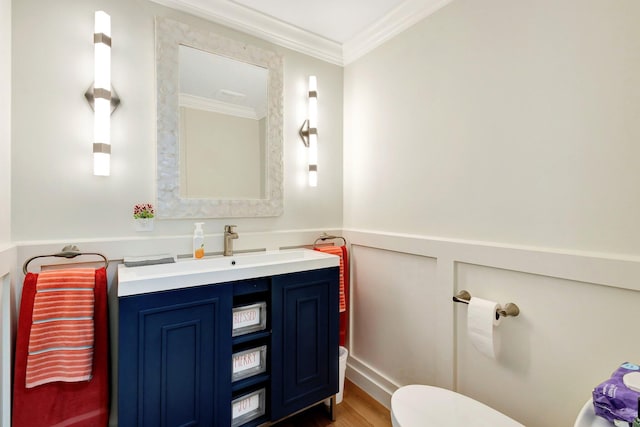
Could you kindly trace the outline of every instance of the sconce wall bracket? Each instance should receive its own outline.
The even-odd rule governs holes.
[[[101,43],[105,44],[109,47],[111,47],[111,37],[110,37],[103,33],[94,33],[94,44]]]
[[[95,93],[94,85],[92,84],[87,90],[84,95],[90,106],[93,111],[94,109],[94,101],[95,97],[108,98],[103,92],[107,92],[103,89],[98,89],[99,93]],[[120,103],[120,99],[117,93],[113,87],[111,87],[110,96],[111,110],[111,114],[116,110]]]
[[[299,131],[299,135],[301,138],[303,142],[306,147],[309,147],[309,135],[313,134],[317,135],[317,128],[310,128],[309,125],[309,120],[305,120],[302,125]]]
[[[111,146],[110,144],[100,143],[94,143],[93,146],[93,153],[111,154]]]

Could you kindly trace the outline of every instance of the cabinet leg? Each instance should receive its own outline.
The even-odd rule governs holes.
[[[328,409],[329,413],[330,420],[333,422],[336,421],[336,395],[332,395],[330,399],[330,404]]]

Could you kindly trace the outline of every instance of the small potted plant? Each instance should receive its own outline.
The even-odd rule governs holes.
[[[154,227],[154,217],[155,215],[153,205],[149,203],[144,203],[140,204],[135,204],[133,212],[134,223],[136,231],[152,231]]]

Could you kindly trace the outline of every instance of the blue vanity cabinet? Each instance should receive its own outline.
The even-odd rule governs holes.
[[[122,427],[165,426],[254,427],[284,418],[338,393],[339,267],[324,268],[233,281],[224,283],[123,295],[119,296],[118,401],[118,425]]]
[[[231,422],[231,345],[233,284],[217,284],[123,297],[119,297],[118,412],[118,423],[119,427],[140,426],[182,426],[189,425],[212,426],[229,426]]]
[[[273,277],[271,285],[272,305],[271,397],[271,418],[275,421],[338,393],[339,331],[339,267],[322,269],[288,274]]]

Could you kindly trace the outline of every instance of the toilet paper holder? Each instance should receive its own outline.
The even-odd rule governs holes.
[[[503,307],[496,309],[496,318],[497,320],[500,316],[505,317],[515,317],[519,315],[520,311],[519,307],[514,303],[507,303]],[[469,304],[471,297],[470,293],[465,290],[461,290],[453,297],[453,301],[460,303]]]

